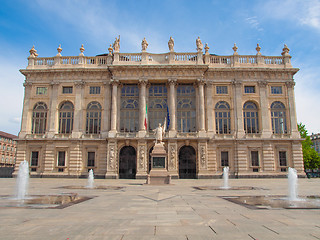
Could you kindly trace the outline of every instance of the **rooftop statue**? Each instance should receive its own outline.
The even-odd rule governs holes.
[[[142,51],[146,51],[146,50],[148,46],[148,44],[145,38],[142,40],[141,46],[142,44]]]
[[[203,45],[199,36],[198,37],[196,40],[197,51],[200,52],[203,50]]]
[[[113,44],[113,48],[115,52],[119,52],[120,48],[120,34],[119,37],[115,39],[114,43]]]
[[[172,52],[174,51],[174,40],[171,36],[168,42],[168,46],[171,53]]]

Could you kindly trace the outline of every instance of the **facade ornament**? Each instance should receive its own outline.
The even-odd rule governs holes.
[[[113,85],[119,85],[120,83],[121,82],[117,79],[112,78],[110,81],[110,84]]]
[[[170,35],[170,38],[168,42],[169,51],[172,52],[174,52],[174,40]]]
[[[34,47],[34,44],[33,46],[30,50],[30,52],[29,50],[30,56],[28,57],[37,57],[38,56],[37,51]]]
[[[165,130],[163,126],[162,127],[160,122],[158,126],[158,127],[152,131],[155,133],[156,140],[156,144],[158,143],[162,144],[162,140]]]
[[[286,46],[288,45],[284,44],[283,52],[281,53],[283,57],[284,56],[289,56],[289,53],[290,49]]]
[[[144,168],[144,164],[145,160],[144,162],[145,157],[145,153],[144,146],[140,146],[140,168],[143,169]]]
[[[204,169],[206,165],[206,151],[205,146],[201,146],[201,158],[200,156],[201,160],[201,165]]]
[[[242,83],[242,81],[238,80],[234,80],[233,79],[232,84],[237,87],[241,87]]]
[[[84,56],[83,51],[84,53],[85,49],[82,43],[80,50],[80,56]]]
[[[109,49],[108,47],[109,55],[108,53],[109,56],[112,55],[113,49],[111,43]]]
[[[61,45],[60,43],[57,49],[58,53],[56,56],[61,56],[62,48],[61,49]]]
[[[114,161],[115,155],[115,151],[113,146],[110,147],[109,156],[109,165],[111,170],[115,169],[114,168],[114,164],[115,160]]]
[[[258,82],[259,87],[262,87],[260,88],[265,87],[266,87],[268,83],[266,82],[268,81],[262,80]]]
[[[256,51],[257,51],[257,55],[261,55],[260,50],[261,50],[261,46],[260,48],[259,44],[257,44]]]
[[[285,83],[288,89],[289,88],[293,88],[295,86],[295,82],[293,81],[286,81]]]
[[[23,85],[25,88],[30,87],[32,86],[32,82],[28,81],[25,81],[23,84]]]
[[[177,83],[177,80],[175,79],[168,79],[169,86],[170,85],[174,85],[174,87]]]
[[[120,50],[120,34],[118,38],[115,38],[115,40],[113,44],[113,48],[114,52],[119,52]]]
[[[76,87],[77,88],[81,88],[85,85],[85,81],[81,80],[79,81],[75,81],[75,83],[74,83]]]
[[[142,85],[147,85],[148,84],[148,80],[146,78],[142,78],[138,80],[138,84],[141,86]]]
[[[234,43],[234,47],[232,48],[234,52],[234,55],[238,55],[237,51],[238,47],[237,48],[236,43]]]
[[[202,52],[203,48],[203,45],[199,36],[198,37],[196,40],[197,51],[200,52]]]
[[[210,53],[208,52],[210,48],[209,49],[207,42],[205,45],[205,54],[208,55]]]
[[[142,40],[141,47],[142,45],[142,51],[146,51],[148,46],[148,44],[145,38]]]
[[[175,165],[175,160],[176,154],[175,147],[173,146],[171,146],[170,157],[170,164],[173,169]]]

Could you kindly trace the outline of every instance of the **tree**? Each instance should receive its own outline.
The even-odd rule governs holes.
[[[302,142],[302,149],[303,153],[304,167],[306,169],[315,169],[320,167],[320,157],[318,153],[316,152],[314,148],[312,148],[313,144],[310,138],[310,136],[308,136],[308,132],[306,129],[305,125],[304,125],[301,123],[298,124],[298,129],[300,133],[301,138],[305,139]]]

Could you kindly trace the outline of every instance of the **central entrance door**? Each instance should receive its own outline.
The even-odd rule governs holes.
[[[130,146],[125,146],[120,150],[119,161],[119,178],[126,179],[135,179],[136,173],[136,152],[134,148]]]
[[[196,153],[194,148],[190,146],[184,146],[180,149],[179,154],[179,178],[182,179],[192,179],[196,178]]]

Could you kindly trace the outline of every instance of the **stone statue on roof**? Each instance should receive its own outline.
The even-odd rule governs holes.
[[[174,51],[174,40],[171,36],[168,42],[168,46],[171,53],[172,52]]]
[[[141,46],[142,44],[142,51],[146,51],[146,50],[148,46],[148,44],[145,38],[142,40]]]
[[[199,36],[198,37],[196,40],[197,51],[200,52],[203,50],[203,45]]]
[[[119,37],[115,39],[115,40],[112,47],[113,47],[113,48],[115,52],[119,52],[120,48],[120,34]]]

